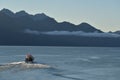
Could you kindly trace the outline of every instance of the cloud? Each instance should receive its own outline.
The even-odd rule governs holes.
[[[26,33],[40,35],[38,34],[52,35],[68,35],[79,36],[92,37],[115,37],[113,38],[117,37],[120,37],[120,35],[119,34],[111,33],[105,33],[91,32],[87,33],[82,31],[52,31],[42,32],[28,29],[26,29],[25,32]]]
[[[38,35],[40,34],[40,32],[35,30],[26,29],[24,32],[25,33]]]
[[[42,32],[42,34],[53,35],[67,35],[80,36],[93,37],[120,37],[120,35],[112,33],[102,33],[94,32],[88,33],[81,31],[71,31],[73,32],[67,31],[50,31],[48,32]]]

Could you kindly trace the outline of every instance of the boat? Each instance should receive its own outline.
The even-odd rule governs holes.
[[[25,62],[28,63],[33,63],[34,62],[34,58],[31,54],[27,54],[25,58]]]

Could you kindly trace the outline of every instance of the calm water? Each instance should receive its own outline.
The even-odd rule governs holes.
[[[118,46],[117,48],[111,47],[107,48],[109,47],[47,47],[35,46],[37,47],[29,46],[0,46],[0,80],[119,80],[120,78],[120,49]],[[27,64],[23,62],[25,57],[26,53],[31,53],[35,58],[35,64]],[[46,66],[50,66],[51,67],[46,67]]]

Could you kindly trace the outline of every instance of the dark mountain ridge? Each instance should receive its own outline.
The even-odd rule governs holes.
[[[50,17],[43,13],[41,14],[37,14],[33,15],[26,13],[28,12],[22,11],[21,11],[14,13],[11,11],[7,9],[4,9],[0,11],[0,18],[2,22],[0,23],[5,23],[5,24],[9,22],[10,23],[12,24],[14,23],[18,23],[18,25],[17,24],[16,27],[20,25],[22,24],[24,27],[25,28],[36,29],[42,31],[47,31],[56,30],[60,31],[60,30],[64,31],[68,30],[66,31],[81,31],[79,30],[86,32],[93,32],[95,31],[102,32],[102,31],[95,28],[87,23],[83,23],[79,25],[75,25],[71,23],[67,22],[63,22],[59,23],[53,18]],[[16,26],[15,25],[11,25],[11,26],[9,25],[5,25],[10,27]],[[0,26],[4,26],[4,25],[0,25]],[[5,20],[5,21],[2,20],[6,19]],[[6,22],[7,20],[8,22]],[[9,20],[11,21],[8,21]]]
[[[63,21],[65,22],[60,22],[60,23],[55,20],[55,19],[50,17],[43,13],[39,14],[32,15],[24,11],[25,10],[21,11],[15,13],[7,9],[2,9],[0,12],[0,45],[27,45],[44,46],[118,46],[116,47],[120,46],[120,37],[100,37],[84,36],[79,35],[80,33],[84,33],[84,35],[87,33],[90,35],[93,34],[91,35],[96,34],[94,35],[101,33],[99,34],[104,34],[104,32],[98,29],[97,29],[89,24],[84,22],[78,25],[73,24],[69,22]],[[52,32],[57,31],[60,35],[55,35],[43,34],[42,32],[54,33]],[[67,35],[61,35],[62,30],[65,34],[67,33]],[[68,33],[72,33],[72,35],[68,35]],[[77,34],[78,36],[74,36]],[[27,29],[27,33],[26,31]]]

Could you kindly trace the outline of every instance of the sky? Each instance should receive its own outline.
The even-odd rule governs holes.
[[[10,9],[11,11],[16,12],[21,11],[19,10],[24,10],[29,13],[32,14],[40,13],[44,13],[49,16],[55,18],[58,22],[62,22],[65,21],[70,22],[77,25],[83,22],[86,22],[90,24],[98,29],[100,29],[105,32],[112,31],[120,30],[120,0],[0,0],[0,10],[4,8]]]

